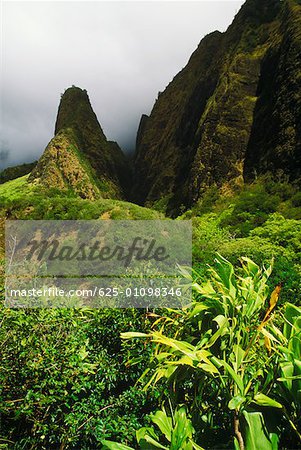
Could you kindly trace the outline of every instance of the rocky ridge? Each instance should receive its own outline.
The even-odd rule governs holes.
[[[263,173],[281,171],[293,180],[301,177],[301,67],[301,1],[291,0],[247,0],[225,33],[214,32],[203,39],[186,66],[159,96],[149,117],[143,116],[138,135],[135,162],[136,181],[132,195],[138,203],[152,205],[159,201],[165,201],[169,213],[177,212],[182,205],[186,208],[196,202],[211,185],[230,188]]]
[[[93,199],[102,197],[121,199],[126,197],[126,191],[129,180],[129,170],[126,158],[117,143],[108,141],[104,134],[90,103],[87,91],[74,86],[65,91],[60,102],[55,128],[55,135],[46,148],[41,158],[29,177],[29,182],[48,188],[55,188],[70,191],[84,198]]]

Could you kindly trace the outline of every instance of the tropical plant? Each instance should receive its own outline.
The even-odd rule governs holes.
[[[193,387],[199,392],[204,385],[214,390],[214,402],[208,406],[205,393],[199,404],[201,415],[206,415],[210,406],[210,410],[227,408],[232,412],[233,430],[235,437],[235,445],[242,450],[248,441],[248,450],[252,450],[259,447],[251,446],[252,437],[256,432],[256,439],[264,443],[264,450],[277,448],[278,437],[274,430],[270,430],[265,417],[270,408],[282,412],[283,406],[269,395],[275,380],[274,368],[278,357],[277,353],[272,351],[273,344],[278,342],[274,332],[276,328],[273,324],[273,314],[281,289],[280,285],[276,287],[269,299],[268,279],[272,271],[271,267],[260,269],[254,262],[247,258],[242,258],[242,270],[235,273],[233,265],[219,255],[216,261],[216,269],[210,268],[210,280],[202,285],[191,279],[196,298],[190,307],[182,313],[182,327],[178,328],[174,337],[167,336],[165,328],[170,319],[164,322],[160,330],[149,333],[122,333],[123,338],[147,337],[156,344],[153,360],[155,366],[154,371],[146,386],[157,383],[161,378],[167,378],[173,384],[174,390],[189,376],[199,384]],[[184,275],[191,276],[184,271]]]
[[[277,348],[280,355],[280,359],[278,365],[280,377],[278,378],[279,384],[278,394],[281,402],[285,407],[285,414],[296,433],[299,437],[301,443],[301,308],[287,302],[283,317],[284,321],[283,332],[283,345]]]
[[[170,417],[167,413],[165,408],[150,415],[151,420],[157,427],[160,431],[161,435],[152,427],[143,427],[136,432],[137,441],[141,450],[153,450],[157,449],[170,450],[203,450],[202,447],[198,446],[193,440],[194,429],[193,428],[190,419],[188,419],[185,408],[186,407],[180,406],[173,412],[172,410]],[[103,442],[103,449],[116,450],[134,450],[129,447],[112,441],[104,440]],[[165,440],[164,445],[162,444],[162,440]]]

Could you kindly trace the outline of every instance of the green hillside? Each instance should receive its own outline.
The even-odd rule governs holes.
[[[82,219],[86,220],[93,219],[138,219],[143,220],[163,218],[165,214],[124,201],[109,199],[99,199],[94,201],[80,198],[74,191],[68,190],[65,192],[57,188],[44,187],[44,189],[28,181],[28,175],[0,185],[0,208],[1,216],[10,219],[46,219],[44,220]]]
[[[142,115],[133,166],[116,143],[108,141],[91,106],[87,91],[73,86],[62,94],[53,137],[34,167],[19,166],[0,173],[0,450],[301,450],[301,148],[301,27],[301,0],[247,0],[226,32],[213,32],[202,40],[186,66],[158,96],[150,116]],[[192,292],[191,302],[181,309],[161,308],[7,308],[5,301],[5,220],[165,220],[167,225],[172,217],[176,221],[192,220],[192,274],[184,267],[178,268]],[[139,282],[146,274],[134,273]]]
[[[32,162],[34,163],[27,163],[16,166],[10,167],[8,167],[0,172],[0,184],[2,184],[8,181],[24,176],[28,174],[32,171],[35,166],[37,162]]]
[[[194,427],[194,441],[206,448],[233,448],[232,412],[224,402],[228,395],[219,382],[200,369],[193,374],[188,359],[177,365],[176,377],[162,381],[151,389],[141,390],[149,378],[138,381],[145,370],[154,371],[154,347],[146,341],[125,341],[119,336],[121,332],[137,331],[151,335],[154,330],[162,332],[161,323],[166,322],[167,337],[179,337],[189,345],[199,339],[198,324],[191,317],[192,309],[175,312],[166,310],[63,309],[43,310],[12,310],[1,307],[1,318],[0,340],[5,343],[2,353],[0,376],[3,388],[1,400],[3,448],[57,449],[62,446],[67,449],[95,449],[103,443],[110,448],[120,450],[113,441],[136,447],[136,430],[151,424],[151,413],[170,403],[173,409],[185,404],[188,417],[181,415],[181,422]],[[264,449],[271,450],[279,448],[296,449],[300,443],[297,433],[301,431],[299,420],[300,402],[290,403],[294,391],[284,390],[278,379],[281,374],[284,355],[279,357],[282,347],[278,340],[283,328],[282,319],[290,303],[300,306],[301,244],[301,202],[298,187],[285,182],[276,182],[267,177],[221,196],[219,189],[211,189],[192,209],[179,216],[178,220],[193,219],[194,294],[193,308],[202,308],[201,285],[206,286],[214,270],[222,270],[220,292],[225,296],[229,266],[238,273],[235,283],[246,283],[247,289],[259,289],[263,299],[256,316],[244,319],[245,327],[260,325],[269,297],[277,285],[282,287],[276,310],[268,324],[272,356],[266,360],[263,341],[254,341],[250,355],[260,371],[260,364],[264,364],[265,371],[258,379],[252,374],[252,396],[256,393],[256,386],[276,401],[286,404],[287,418],[278,412],[275,432],[269,421],[278,409],[264,412],[260,406],[249,408],[247,401],[242,417],[249,419],[250,411],[257,411],[260,420],[266,420],[263,435],[255,423],[244,431],[244,439],[250,439],[249,433],[256,433],[262,439],[267,439]],[[73,191],[63,196],[61,190],[42,190],[29,182],[27,176],[0,185],[1,216],[11,219],[156,219],[165,217],[160,212],[117,200],[105,199],[92,200],[79,198]],[[258,285],[264,273],[255,264],[273,265],[272,274],[266,279],[264,291]],[[244,272],[241,258],[247,256],[253,258],[252,273]],[[219,268],[216,259],[218,252],[229,260]],[[264,438],[268,429],[278,446],[273,448],[269,438]],[[239,301],[244,309],[248,297],[239,297]],[[202,393],[201,384],[208,386],[209,392]],[[212,389],[221,399],[209,396]],[[296,342],[296,359],[301,339]],[[243,321],[235,321],[236,331]],[[163,444],[166,438],[156,434]],[[298,365],[292,373],[298,376]],[[5,268],[2,258],[0,268]],[[161,317],[158,326],[154,322]],[[3,227],[0,236],[3,242]],[[258,448],[246,446],[251,450]]]

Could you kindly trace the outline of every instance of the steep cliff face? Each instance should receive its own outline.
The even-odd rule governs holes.
[[[247,180],[253,179],[256,175],[268,171],[276,173],[285,173],[292,180],[300,178],[301,174],[301,2],[288,1],[284,4],[283,13],[278,35],[267,52],[262,62],[261,74],[257,92],[258,99],[255,108],[251,134],[246,154],[244,173]]]
[[[257,173],[281,168],[294,178],[301,177],[300,150],[300,98],[301,92],[300,61],[300,2],[295,0],[247,0],[226,33],[215,32],[204,38],[184,69],[178,74],[156,101],[150,117],[144,118],[139,129],[135,162],[135,175],[134,198],[141,203],[151,204],[165,197],[170,212],[178,209],[181,204],[188,206],[195,202],[209,186],[242,183],[243,177],[250,178]]]
[[[135,160],[135,175],[134,196],[135,200],[141,203],[155,200],[172,193],[176,185],[176,178],[185,175],[189,169],[193,150],[192,143],[200,116],[204,110],[208,100],[216,88],[221,63],[220,58],[222,51],[222,33],[216,32],[206,37],[192,56],[188,64],[174,79],[156,101],[150,117],[143,116],[139,128],[137,140],[137,150]]]
[[[73,87],[66,90],[61,99],[55,127],[55,136],[46,148],[36,167],[30,175],[29,181],[48,187],[53,187],[66,190],[70,190],[82,197],[92,199],[100,197],[109,198],[124,198],[129,180],[129,168],[125,157],[118,145],[114,142],[107,141],[102,129],[91,106],[87,92],[77,87]]]

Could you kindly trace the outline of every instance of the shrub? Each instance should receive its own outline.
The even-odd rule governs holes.
[[[149,356],[149,350],[141,343],[130,349],[120,338],[120,332],[133,327],[147,330],[147,321],[143,320],[144,311],[134,310],[43,309],[33,310],[14,310],[2,309],[0,336],[2,346],[0,379],[2,388],[0,401],[2,442],[16,442],[14,448],[37,448],[41,449],[74,448],[88,449],[95,448],[103,438],[121,439],[130,444],[134,441],[136,429],[142,426],[142,417],[156,407],[156,394],[138,392],[134,385],[144,369]],[[142,363],[130,366],[127,362],[129,358],[134,359],[140,356]]]

